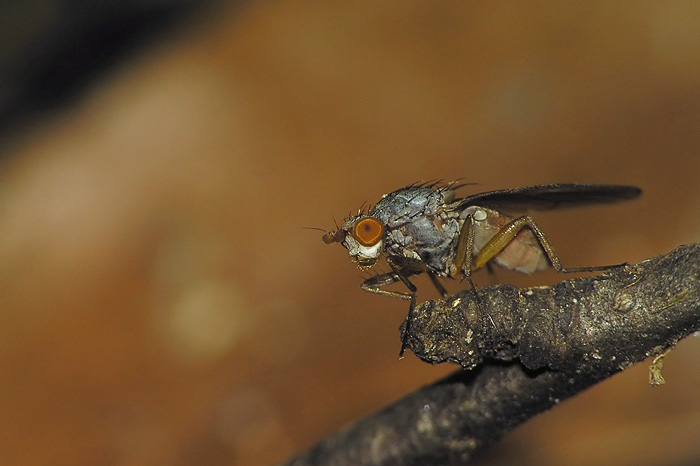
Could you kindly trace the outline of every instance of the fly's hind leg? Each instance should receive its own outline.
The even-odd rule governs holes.
[[[403,358],[407,344],[407,339],[410,334],[412,321],[416,302],[417,288],[399,268],[389,260],[387,261],[392,269],[392,272],[387,273],[368,278],[361,284],[361,288],[369,292],[402,299],[410,301],[405,330],[402,336],[402,344],[398,358]],[[410,292],[404,292],[385,290],[380,288],[400,281],[408,288]]]
[[[474,265],[477,269],[485,265],[505,248],[518,234],[522,229],[527,227],[532,231],[555,270],[561,273],[591,272],[608,270],[625,265],[621,264],[602,266],[593,266],[566,268],[562,267],[560,260],[549,240],[541,229],[531,217],[526,215],[516,218],[510,222],[493,236],[489,241],[479,252],[474,261]]]

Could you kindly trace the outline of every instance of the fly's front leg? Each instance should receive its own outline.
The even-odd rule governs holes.
[[[398,358],[403,358],[407,344],[407,339],[410,332],[416,302],[417,288],[408,278],[392,261],[386,258],[393,272],[391,272],[371,277],[361,284],[362,289],[370,292],[402,299],[410,301],[405,330],[402,336],[402,344]],[[387,290],[381,289],[381,287],[389,285],[401,281],[409,289],[410,293]]]
[[[382,289],[381,287],[387,286],[397,282],[402,281],[397,274],[393,272],[373,276],[367,279],[361,284],[361,288],[366,291],[378,294],[402,299],[407,300],[411,300],[411,293],[402,292]]]
[[[557,272],[564,273],[590,272],[607,270],[625,265],[624,263],[620,264],[604,266],[595,266],[568,268],[562,267],[561,263],[554,249],[544,233],[534,220],[529,216],[523,216],[515,219],[510,222],[494,235],[484,247],[479,252],[473,264],[477,269],[485,265],[508,246],[523,228],[527,227],[532,231],[548,258],[553,267]]]

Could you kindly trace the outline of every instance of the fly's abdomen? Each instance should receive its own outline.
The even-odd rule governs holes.
[[[551,265],[534,234],[528,229],[523,229],[493,259],[496,264],[505,269],[527,274],[544,270]],[[475,208],[487,214],[482,221],[475,221],[473,256],[476,257],[493,236],[503,229],[513,219],[494,210],[482,208]]]

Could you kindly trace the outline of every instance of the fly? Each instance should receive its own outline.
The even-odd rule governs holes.
[[[446,298],[448,294],[439,278],[465,278],[476,292],[471,278],[472,272],[494,263],[502,268],[528,274],[551,267],[562,273],[604,271],[619,265],[569,268],[564,268],[546,235],[529,214],[513,218],[500,210],[546,210],[590,204],[612,203],[632,199],[640,195],[642,190],[634,186],[579,184],[551,184],[485,192],[461,198],[456,198],[456,190],[465,185],[452,182],[446,184],[413,184],[384,195],[374,207],[350,217],[338,228],[325,234],[322,240],[327,244],[340,242],[360,269],[370,269],[384,255],[391,271],[368,278],[360,285],[365,291],[410,300],[408,315],[399,356],[403,356],[416,303],[417,287],[410,281],[409,276],[425,273],[442,296]],[[401,281],[409,292],[391,291],[382,287]]]

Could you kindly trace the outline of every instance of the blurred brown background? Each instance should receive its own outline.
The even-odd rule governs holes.
[[[219,3],[135,49],[61,105],[5,132],[0,170],[0,465],[258,465],[278,462],[347,424],[456,369],[428,366],[410,355],[398,361],[398,329],[407,304],[360,291],[362,276],[341,247],[323,245],[320,232],[301,227],[328,228],[365,202],[416,180],[464,178],[478,191],[553,182],[614,183],[641,185],[645,196],[634,203],[537,215],[566,266],[642,261],[699,238],[700,228],[700,2],[500,2],[279,2]],[[518,428],[485,454],[477,464],[695,465],[700,461],[700,339],[688,338],[665,361],[666,386],[655,390],[648,385],[645,362]],[[524,285],[552,283],[562,278],[548,272],[529,279],[499,271],[498,279]],[[422,299],[431,297],[429,282],[418,279]]]

